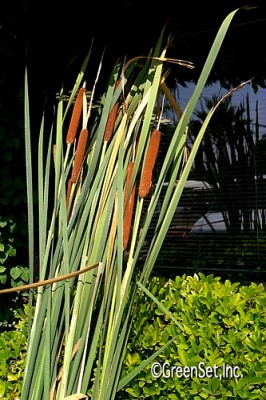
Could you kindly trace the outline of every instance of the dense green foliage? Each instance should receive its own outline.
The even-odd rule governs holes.
[[[12,327],[12,329],[8,329],[0,333],[0,398],[8,400],[19,398],[21,392],[23,376],[25,365],[25,360],[27,348],[28,313],[28,305],[23,305],[25,307],[13,312],[13,321],[17,321]]]
[[[17,252],[16,243],[16,233],[17,223],[13,219],[6,217],[0,217],[0,288],[4,287],[17,286],[23,285],[27,283],[29,279],[29,270],[26,266],[17,265],[17,260],[16,256]]]
[[[190,367],[202,363],[198,378],[182,377],[152,377],[151,364],[136,376],[129,386],[118,392],[116,399],[138,398],[165,399],[264,399],[266,392],[265,380],[266,374],[266,293],[263,285],[253,283],[249,286],[241,286],[228,280],[222,283],[219,277],[201,275],[184,276],[169,280],[157,277],[152,278],[149,289],[174,318],[169,318],[150,298],[144,297],[137,307],[122,373],[122,377],[127,375],[144,360],[158,350],[173,337],[177,336],[173,343],[153,361],[165,366],[165,375],[170,374],[170,367]],[[27,340],[28,306],[13,312],[16,325],[0,333],[0,398],[12,399],[20,396],[24,369]],[[207,366],[217,366],[217,374],[223,373],[222,365],[228,366],[227,378],[203,378],[202,375]],[[235,373],[244,376],[238,379],[231,377],[230,367],[240,367]],[[174,319],[181,324],[183,331],[175,324]]]
[[[119,399],[133,398],[142,399],[147,398],[160,400],[171,399],[197,400],[202,399],[265,399],[266,395],[266,293],[262,284],[258,285],[253,283],[249,286],[241,286],[237,283],[231,283],[228,279],[223,283],[219,278],[212,275],[195,274],[194,276],[177,276],[173,281],[157,277],[153,278],[148,289],[171,314],[172,318],[165,314],[151,298],[144,297],[137,305],[123,370],[124,377],[142,362],[158,350],[172,338],[177,335],[173,343],[153,361],[166,366],[165,375],[169,374],[169,367],[191,367],[200,365],[205,368],[217,366],[217,377],[223,372],[223,366],[239,368],[237,375],[244,375],[239,378],[202,377],[203,372],[196,377],[190,377],[178,376],[153,378],[151,370],[151,364],[131,381],[129,386],[121,391]]]
[[[0,285],[6,284],[8,277],[8,270],[11,266],[10,260],[15,256],[16,252],[13,245],[13,239],[12,234],[14,225],[11,219],[0,217]]]

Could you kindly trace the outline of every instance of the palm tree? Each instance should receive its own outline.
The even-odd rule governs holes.
[[[247,106],[247,118],[244,104],[235,107],[231,102],[231,98],[227,98],[223,103],[208,126],[195,162],[194,174],[199,179],[208,181],[214,189],[217,205],[223,213],[227,229],[230,233],[238,233],[242,230],[249,232],[254,229],[256,224],[253,220],[252,213],[255,203],[255,185],[254,152],[255,145],[254,140],[254,134],[250,128],[249,119],[249,109]],[[204,98],[201,104],[200,110],[195,113],[197,119],[193,120],[190,127],[192,132],[190,136],[192,143],[197,135],[198,129],[208,112],[219,99],[215,94],[212,98]]]

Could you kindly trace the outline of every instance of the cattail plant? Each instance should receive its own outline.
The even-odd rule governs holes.
[[[153,51],[139,64],[139,56],[127,64],[123,71],[122,85],[127,84],[127,95],[119,100],[122,109],[118,111],[115,83],[118,79],[118,68],[113,69],[105,91],[99,102],[99,110],[92,119],[88,129],[88,118],[83,118],[82,127],[75,154],[69,158],[71,145],[75,140],[82,111],[82,99],[85,89],[82,83],[89,58],[87,57],[75,85],[72,98],[79,88],[66,139],[67,146],[63,146],[64,141],[66,115],[69,110],[69,104],[65,110],[61,95],[58,101],[56,120],[48,134],[48,146],[44,146],[45,135],[42,128],[40,133],[38,159],[39,246],[40,276],[52,278],[79,271],[78,278],[71,278],[38,288],[28,349],[21,400],[62,400],[68,398],[85,398],[89,395],[92,400],[113,400],[118,392],[170,344],[175,337],[137,368],[129,372],[121,370],[130,328],[130,322],[134,316],[134,302],[141,301],[143,291],[147,292],[146,285],[171,222],[202,137],[216,108],[211,110],[203,124],[184,168],[180,171],[188,125],[231,21],[237,11],[233,11],[223,22],[207,59],[195,90],[174,131],[151,195],[147,196],[150,189],[161,136],[159,128],[150,133],[154,125],[156,101],[159,97],[165,63],[174,61],[166,57],[168,45],[163,46],[164,34],[163,30]],[[138,264],[140,253],[160,198],[164,182],[170,175],[169,184],[160,209],[157,226],[137,283],[133,277]],[[70,198],[75,205],[70,220],[67,206]],[[52,165],[51,158],[54,137],[56,138],[55,149],[55,166]],[[141,208],[145,197],[148,202],[147,212]],[[139,197],[134,195],[140,175]],[[79,191],[72,191],[72,183],[79,183]],[[29,121],[29,108],[26,100],[25,115]],[[181,65],[191,67],[191,63],[178,60]],[[129,258],[123,256],[128,246],[130,250]],[[84,161],[87,166],[79,180]],[[48,195],[50,190],[54,193],[53,200]],[[66,194],[66,183],[69,177],[69,187]],[[26,139],[29,140],[29,132],[26,128]],[[32,156],[27,149],[27,160]],[[140,216],[146,213],[142,224]],[[28,181],[33,180],[28,171]],[[110,126],[108,137],[105,129]],[[53,172],[56,179],[50,179]],[[27,81],[24,88],[27,94]],[[48,149],[44,156],[44,148]]]

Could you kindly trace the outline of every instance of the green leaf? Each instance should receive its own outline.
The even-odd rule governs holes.
[[[183,365],[184,366],[188,366],[188,362],[189,362],[187,355],[187,353],[180,347],[178,347],[178,355],[180,360]]]
[[[0,283],[4,285],[7,281],[7,275],[0,275]]]
[[[28,282],[29,280],[30,273],[29,268],[23,267],[21,267],[21,278],[24,282]]]
[[[125,391],[130,394],[133,398],[139,398],[139,395],[140,391],[135,389],[137,388],[134,385],[134,388],[126,388]]]
[[[218,390],[221,384],[221,381],[217,378],[214,378],[210,379],[209,383],[210,391],[213,394],[215,394]]]
[[[16,267],[11,268],[10,273],[11,277],[15,280],[16,280],[21,276],[22,272],[22,271],[21,267],[16,266]]]
[[[184,329],[184,330],[188,335],[192,335],[193,334],[193,330],[189,325],[184,323],[183,325]]]
[[[13,382],[17,382],[18,378],[16,374],[9,373],[7,377],[7,380]]]
[[[5,396],[7,384],[6,379],[5,381],[1,379],[0,380],[0,394],[3,398]]]

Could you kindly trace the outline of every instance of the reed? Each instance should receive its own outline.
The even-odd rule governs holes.
[[[93,400],[114,400],[117,392],[173,342],[173,338],[146,361],[121,378],[121,369],[130,330],[130,322],[134,316],[134,303],[142,300],[142,293],[147,291],[146,286],[173,217],[201,139],[215,110],[211,110],[203,124],[185,165],[181,170],[186,134],[190,120],[236,10],[227,16],[220,28],[205,64],[194,92],[176,126],[155,182],[153,194],[149,194],[161,137],[161,132],[157,128],[150,134],[156,115],[156,102],[160,94],[165,62],[169,62],[165,55],[169,47],[163,46],[164,30],[160,34],[156,46],[142,62],[140,67],[138,56],[123,69],[123,85],[127,85],[126,94],[118,100],[122,110],[118,112],[117,104],[119,94],[115,89],[120,67],[116,66],[111,73],[106,90],[99,100],[98,112],[90,116],[90,125],[88,129],[88,118],[84,118],[75,154],[70,158],[70,146],[75,140],[81,117],[84,92],[84,65],[90,60],[86,58],[71,95],[72,100],[79,87],[77,99],[73,109],[65,146],[66,116],[70,109],[69,103],[64,110],[63,87],[57,103],[56,124],[52,124],[46,146],[43,128],[40,133],[38,159],[38,197],[39,209],[38,220],[40,243],[40,275],[42,279],[69,276],[68,280],[54,279],[52,285],[38,286],[35,298],[34,319],[29,335],[29,341],[21,400],[62,400],[70,396],[77,398],[89,396]],[[164,182],[170,175],[169,184],[161,206],[155,233],[141,269],[138,284],[134,277],[143,245],[159,202]],[[73,182],[79,188],[71,193],[74,206],[69,219],[68,202]],[[112,140],[105,136],[106,128],[109,123]],[[29,104],[26,95],[26,113],[28,122]],[[125,250],[130,247],[130,257],[124,257]],[[139,196],[134,194],[140,179]],[[145,198],[148,204],[147,211],[142,206]],[[28,145],[26,157],[30,160],[31,154]],[[53,147],[55,149],[54,164],[51,160]],[[29,131],[25,130],[26,138],[29,144]],[[28,169],[28,182],[33,182]],[[190,63],[182,62],[183,66],[191,67]],[[87,168],[81,170],[85,161]],[[29,201],[29,214],[32,207]],[[51,200],[50,191],[54,194]]]

